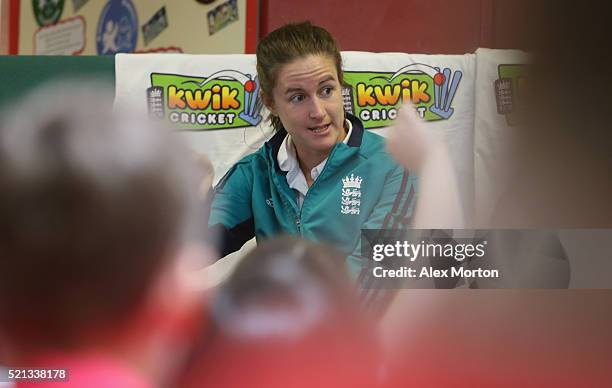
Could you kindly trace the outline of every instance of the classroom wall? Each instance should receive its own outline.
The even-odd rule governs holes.
[[[327,28],[337,39],[342,50],[353,50],[379,52],[399,52],[441,54],[460,54],[474,52],[477,47],[500,48],[524,48],[526,40],[516,32],[516,26],[524,24],[524,0],[464,0],[460,1],[430,0],[426,2],[413,0],[379,0],[375,2],[360,0],[317,0],[301,1],[271,0],[236,0],[239,20],[228,24],[211,36],[208,26],[208,14],[228,0],[215,0],[210,4],[201,4],[194,0],[125,0],[134,4],[138,15],[138,37],[135,51],[158,51],[166,49],[188,53],[253,53],[258,39],[286,22],[310,20]],[[35,53],[35,35],[40,26],[35,19],[32,0],[0,0],[2,13],[0,22],[0,53],[31,55]],[[63,2],[61,21],[77,16],[83,16],[86,45],[79,54],[97,54],[95,42],[101,12],[106,3],[120,0],[48,0]],[[164,5],[169,26],[145,44],[142,29]],[[52,54],[64,54],[60,52],[48,52]],[[72,27],[79,28],[76,22]]]
[[[328,29],[337,40],[342,50],[352,50],[378,52],[396,52],[438,54],[454,54],[473,53],[478,47],[499,48],[523,48],[520,38],[515,32],[515,26],[520,20],[521,1],[487,0],[463,0],[459,1],[437,0],[378,0],[374,1],[356,0],[313,0],[307,1],[261,0],[261,36],[288,22],[309,20]]]

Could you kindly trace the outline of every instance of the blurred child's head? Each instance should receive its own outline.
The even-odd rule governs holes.
[[[168,311],[158,290],[160,284],[179,286],[171,276],[199,229],[195,216],[197,204],[197,179],[189,154],[170,132],[133,115],[112,111],[112,94],[104,92],[97,83],[64,83],[51,85],[33,94],[3,114],[0,124],[0,308],[0,327],[15,348],[51,350],[77,348],[94,337],[118,334],[144,312],[152,317]],[[181,306],[181,293],[173,295],[175,307]]]
[[[225,284],[221,285],[212,309],[214,331],[202,344],[200,355],[193,364],[187,380],[194,383],[207,376],[213,384],[225,385],[296,386],[354,386],[358,384],[371,385],[379,370],[380,354],[373,326],[359,305],[355,288],[346,270],[345,257],[328,248],[304,241],[290,238],[281,238],[264,242],[243,259]]]

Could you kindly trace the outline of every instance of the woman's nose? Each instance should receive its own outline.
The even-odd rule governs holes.
[[[313,98],[312,100],[312,104],[309,115],[311,119],[320,119],[324,117],[325,113],[325,112],[322,100],[321,102],[318,98]]]

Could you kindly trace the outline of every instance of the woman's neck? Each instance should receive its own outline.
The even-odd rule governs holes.
[[[311,176],[311,171],[328,157],[331,152],[331,149],[324,152],[319,152],[307,151],[299,150],[296,145],[296,155],[300,168],[304,174],[309,187],[314,181]]]
[[[328,158],[333,148],[333,146],[327,150],[323,151],[304,148],[293,142],[295,148],[297,160],[309,186],[310,186],[313,180],[311,177],[311,173],[312,169]],[[342,132],[336,141],[335,145],[343,141],[347,134],[346,128],[343,128]]]

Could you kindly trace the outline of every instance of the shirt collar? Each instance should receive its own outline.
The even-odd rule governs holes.
[[[288,172],[287,180],[290,181],[290,176],[294,176],[299,170],[301,172],[297,159],[295,147],[288,133],[280,146],[277,158],[278,163],[281,170]],[[325,165],[327,158],[311,170],[311,176],[314,180],[319,175]],[[345,122],[348,128],[347,133],[342,143],[347,144],[353,131],[353,126],[349,119],[345,119]]]

